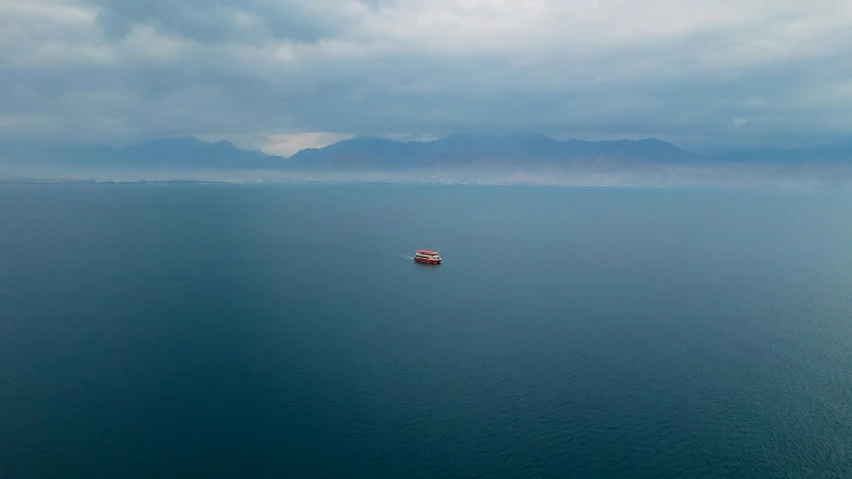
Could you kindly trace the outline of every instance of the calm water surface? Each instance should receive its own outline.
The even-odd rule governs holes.
[[[439,477],[752,478],[852,477],[852,195],[837,193],[765,193],[458,186],[10,185],[0,187],[0,478],[296,477],[431,478]],[[439,268],[414,264],[410,256],[416,248],[438,249],[446,261]]]

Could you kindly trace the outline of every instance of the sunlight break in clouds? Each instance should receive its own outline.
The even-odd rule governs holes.
[[[852,74],[852,3],[837,0],[791,1],[628,0],[428,1],[400,0],[224,0],[213,3],[201,0],[29,0],[0,0],[0,113],[14,128],[2,132],[3,139],[38,139],[128,142],[166,136],[191,135],[225,138],[263,138],[253,145],[279,153],[349,135],[433,137],[456,133],[540,132],[557,137],[611,138],[652,135],[685,145],[807,143],[826,136],[843,136],[852,126],[852,96],[847,83]]]

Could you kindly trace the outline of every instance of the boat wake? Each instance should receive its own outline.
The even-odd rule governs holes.
[[[353,254],[384,257],[406,260],[414,260],[414,256],[410,254],[383,252],[345,245],[335,244],[307,235],[296,232],[281,232],[271,233],[261,232],[257,235],[264,238],[262,241],[242,240],[238,239],[227,241],[229,244],[249,245],[257,247],[261,247],[286,250],[292,250],[292,240],[296,240],[304,246],[337,251],[347,251]],[[284,240],[286,237],[290,242]]]
[[[415,256],[409,255],[400,254],[388,253],[384,253],[383,256],[393,257],[394,258],[408,260],[413,260]]]
[[[414,260],[414,256],[409,254],[392,253],[371,251],[361,248],[342,247],[339,245],[333,245],[329,243],[318,241],[314,241],[308,237],[299,237],[302,235],[285,235],[287,236],[305,241],[308,244],[315,247],[349,251],[361,255],[373,255],[382,257],[406,260]],[[286,250],[289,250],[293,247],[290,245],[267,242],[236,240],[226,242],[231,244],[248,245],[252,246]]]

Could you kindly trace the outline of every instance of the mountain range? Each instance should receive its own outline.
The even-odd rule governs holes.
[[[300,168],[364,169],[437,168],[468,167],[474,165],[501,165],[528,166],[536,164],[561,165],[572,162],[595,160],[641,161],[655,163],[677,161],[693,161],[700,158],[669,143],[656,139],[604,141],[596,142],[577,140],[558,141],[542,135],[477,136],[460,135],[427,142],[400,142],[383,139],[360,138],[342,141],[323,148],[302,150],[289,158],[290,166]]]
[[[73,144],[67,145],[27,142],[0,143],[0,165],[18,165],[25,164],[38,167],[133,169],[251,169],[267,167],[281,158],[267,155],[261,152],[239,149],[229,142],[223,141],[212,143],[204,142],[192,137],[155,140],[125,147],[117,147],[105,145]]]
[[[712,156],[696,154],[659,139],[601,141],[557,140],[538,134],[490,136],[459,135],[430,141],[397,141],[375,138],[353,138],[324,147],[305,149],[287,158],[239,148],[226,141],[210,143],[190,137],[156,140],[125,147],[101,145],[54,145],[43,143],[10,142],[0,143],[0,177],[16,174],[34,176],[50,171],[67,174],[83,171],[141,173],[154,171],[186,177],[208,172],[229,173],[242,172],[243,177],[276,175],[280,177],[309,174],[318,179],[329,177],[344,178],[355,175],[388,175],[415,180],[426,178],[470,181],[495,180],[595,184],[655,184],[668,181],[694,184],[698,179],[717,178],[729,183],[743,176],[802,179],[804,172],[823,183],[848,177],[852,185],[852,146],[843,146],[794,150],[741,151]]]

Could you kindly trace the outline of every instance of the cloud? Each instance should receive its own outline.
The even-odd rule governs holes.
[[[323,38],[331,37],[348,26],[367,10],[367,4],[352,0],[312,0],[308,2],[297,0],[219,0],[215,2],[203,0],[87,0],[98,8],[97,21],[111,40],[120,39],[129,35],[135,25],[148,25],[163,33],[175,35],[206,43],[249,42],[254,43],[278,39],[284,39],[305,42],[315,42]]]
[[[354,135],[329,132],[300,132],[302,133],[279,134],[228,134],[198,135],[200,140],[212,142],[226,140],[243,149],[253,149],[260,150],[269,154],[287,157],[307,148],[320,148],[343,140],[350,139]]]
[[[690,146],[820,141],[845,135],[852,125],[852,61],[852,5],[844,1],[577,0],[573,1],[423,0],[240,0],[151,0],[0,0],[0,114],[3,137],[121,142],[184,134],[251,139],[254,145],[275,152],[355,134],[394,137],[431,137],[457,133],[538,131],[558,137],[608,138],[654,136]]]

